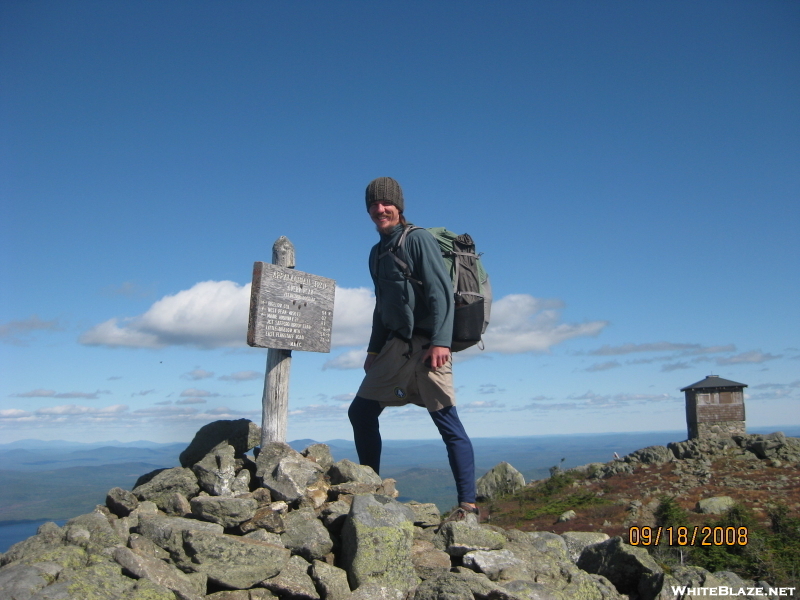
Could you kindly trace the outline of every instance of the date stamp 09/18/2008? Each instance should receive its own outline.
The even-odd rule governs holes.
[[[735,545],[746,546],[748,542],[748,528],[743,526],[737,527],[686,526],[654,527],[645,526],[641,527],[634,526],[628,530],[628,543],[632,546],[656,546],[662,543],[671,546],[731,546]]]

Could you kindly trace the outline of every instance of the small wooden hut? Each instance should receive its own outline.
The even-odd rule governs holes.
[[[746,434],[745,426],[744,389],[748,385],[728,380],[715,375],[709,375],[703,380],[681,389],[685,393],[688,439],[727,437],[738,434]]]

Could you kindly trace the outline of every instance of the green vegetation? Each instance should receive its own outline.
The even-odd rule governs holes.
[[[564,493],[572,488],[572,483],[584,477],[580,474],[570,471],[565,472],[558,469],[553,469],[551,477],[535,487],[524,489],[516,495],[521,513],[520,518],[528,520],[543,516],[558,516],[569,510],[577,510],[585,507],[609,504],[608,500],[588,490],[581,490],[570,493]]]
[[[800,585],[800,518],[788,516],[788,508],[783,505],[774,506],[769,513],[771,522],[769,526],[762,525],[755,517],[752,510],[740,504],[736,504],[720,517],[707,519],[697,527],[699,532],[694,544],[670,545],[668,536],[662,534],[660,544],[649,548],[654,558],[667,570],[678,564],[690,564],[712,571],[732,571],[747,579],[765,580],[776,585]],[[663,496],[656,512],[657,525],[674,530],[689,523],[689,513],[677,504],[674,498]],[[696,526],[689,526],[690,539]]]

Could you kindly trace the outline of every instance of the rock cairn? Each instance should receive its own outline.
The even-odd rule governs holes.
[[[248,456],[261,437],[256,425],[246,420],[212,423],[202,429],[181,456],[181,467],[159,470],[140,477],[132,491],[114,487],[93,513],[73,518],[63,527],[46,522],[34,536],[13,546],[0,559],[0,598],[14,600],[271,600],[520,600],[571,599],[604,600],[673,598],[671,585],[755,587],[731,573],[712,574],[692,566],[665,574],[646,552],[601,533],[573,532],[562,535],[544,532],[524,532],[479,524],[474,515],[442,524],[435,504],[398,503],[394,479],[382,479],[369,468],[346,460],[334,462],[327,445],[315,444],[298,453],[285,443],[271,443]],[[520,485],[510,465],[500,465],[492,477],[497,486]]]

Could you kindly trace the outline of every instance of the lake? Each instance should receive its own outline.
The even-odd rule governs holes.
[[[36,534],[39,527],[50,520],[40,520],[38,521],[14,522],[0,522],[0,553],[4,553],[13,545]],[[56,520],[55,523],[62,527],[66,522],[66,520]]]

